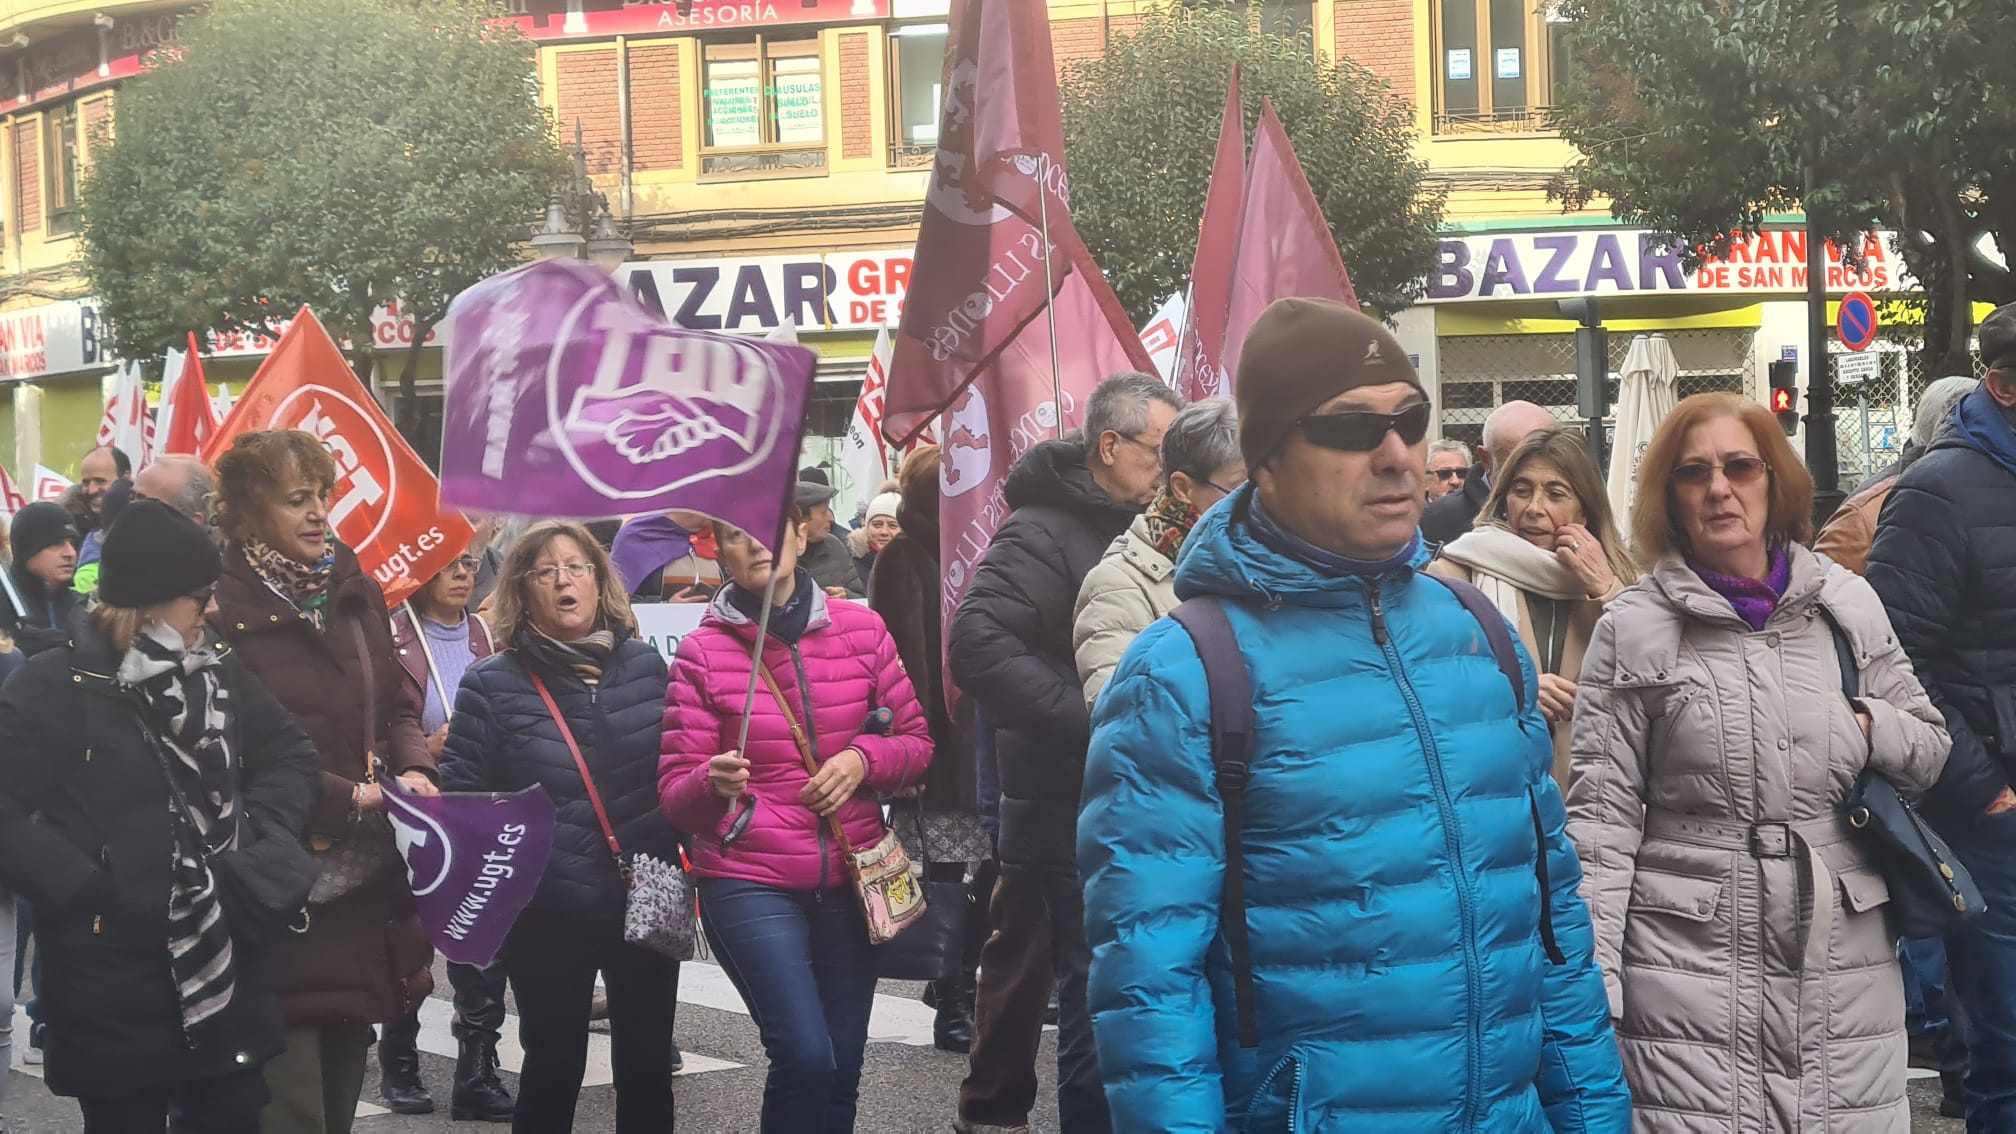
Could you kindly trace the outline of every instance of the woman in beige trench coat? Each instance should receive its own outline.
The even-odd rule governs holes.
[[[1860,578],[1807,550],[1813,484],[1767,410],[1724,394],[1686,399],[1657,432],[1640,466],[1634,532],[1651,574],[1617,598],[1597,626],[1581,677],[1573,725],[1569,815],[1634,1105],[1636,1130],[1654,1132],[1889,1134],[1909,1131],[1903,996],[1893,937],[1885,922],[1886,884],[1839,818],[1843,797],[1866,765],[1913,797],[1933,784],[1943,766],[1949,743],[1874,594]],[[1846,637],[1857,664],[1859,697],[1845,698],[1831,620]]]

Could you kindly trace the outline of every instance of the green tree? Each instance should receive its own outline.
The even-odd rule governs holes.
[[[367,381],[377,358],[370,317],[376,307],[395,300],[416,322],[400,381],[399,425],[410,432],[419,422],[413,388],[419,345],[457,292],[522,260],[521,246],[567,168],[547,114],[536,104],[536,52],[493,0],[315,0],[218,0],[182,26],[181,41],[119,92],[110,144],[99,146],[80,193],[84,270],[103,305],[113,344],[125,357],[151,357],[192,331],[261,331],[306,303],[337,337],[353,343],[352,364]]]
[[[1362,302],[1377,312],[1397,312],[1421,294],[1437,249],[1444,194],[1426,185],[1427,168],[1414,154],[1414,112],[1385,83],[1357,64],[1318,58],[1309,39],[1262,32],[1257,6],[1194,3],[1150,12],[1129,33],[1114,36],[1103,56],[1070,65],[1061,84],[1061,98],[1075,225],[1137,324],[1188,279],[1232,66],[1240,63],[1243,108],[1250,140],[1263,98],[1271,98],[1297,152]]]
[[[1552,114],[1563,135],[1582,152],[1556,190],[1572,208],[1607,198],[1616,216],[1677,237],[1694,257],[1736,232],[1757,230],[1768,214],[1810,208],[1825,230],[1859,247],[1859,234],[1876,227],[1895,229],[1906,266],[1926,287],[1925,354],[1932,371],[1966,365],[1972,303],[2016,301],[2016,278],[1980,246],[1991,237],[2005,256],[2016,251],[2016,76],[2004,59],[2012,12],[2010,0],[1563,0],[1562,15],[1573,21],[1573,56],[1579,76]]]

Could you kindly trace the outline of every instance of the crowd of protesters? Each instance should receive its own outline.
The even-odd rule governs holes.
[[[672,1129],[679,962],[625,938],[629,855],[689,863],[707,946],[755,1020],[769,1067],[751,1122],[779,1133],[854,1129],[873,1001],[888,951],[849,883],[863,849],[902,846],[932,895],[964,911],[938,947],[933,1044],[968,1059],[953,1126],[981,1134],[1029,1127],[1043,1027],[1054,1010],[1062,1130],[1896,1131],[1909,1128],[1906,1064],[1932,1066],[1971,1132],[2016,1128],[2016,708],[2016,306],[1981,324],[1985,379],[1946,378],[1927,391],[1901,461],[1865,482],[1815,535],[1812,480],[1770,413],[1727,393],[1682,400],[1645,446],[1631,515],[1618,515],[1583,434],[1518,401],[1490,414],[1479,451],[1428,437],[1434,408],[1402,345],[1379,323],[1327,301],[1282,300],[1257,321],[1240,352],[1235,399],[1188,404],[1150,375],[1114,375],[1087,398],[1083,428],[1031,447],[1005,479],[1006,516],[949,622],[941,609],[938,450],[919,447],[843,527],[824,472],[803,470],[780,545],[689,512],[634,516],[619,527],[481,519],[472,543],[395,608],[329,528],[334,463],[310,434],[244,433],[214,465],[93,450],[72,499],[22,508],[0,544],[0,922],[33,1005],[27,1053],[94,1130],[349,1131],[376,1042],[380,1100],[400,1114],[433,1111],[416,1044],[433,962],[385,815],[384,777],[419,795],[542,788],[557,806],[551,861],[493,965],[453,965],[453,1116],[542,1133],[573,1130],[593,1015],[608,1014],[620,1134]],[[1892,878],[1843,805],[1872,776],[1917,806],[1982,890],[1988,911],[1943,938],[1896,939]],[[706,603],[670,662],[637,633],[633,603]],[[508,990],[524,1060],[514,1084],[498,1064]]]

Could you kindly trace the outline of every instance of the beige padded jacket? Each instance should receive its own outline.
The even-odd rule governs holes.
[[[1174,586],[1175,564],[1155,548],[1148,535],[1148,521],[1145,515],[1134,519],[1085,578],[1074,608],[1073,646],[1088,708],[1094,705],[1099,693],[1138,634],[1179,605]]]
[[[1572,734],[1569,831],[1583,861],[1584,884],[1640,1132],[1901,1134],[1911,1126],[1905,1093],[1907,1047],[1901,979],[1883,909],[1889,891],[1838,817],[1842,798],[1866,764],[1884,773],[1908,797],[1929,788],[1944,766],[1949,742],[1874,593],[1860,577],[1796,545],[1787,592],[1762,631],[1754,631],[1680,559],[1671,556],[1613,602],[1597,626],[1582,673]],[[1835,645],[1822,607],[1840,623],[1858,660],[1860,699],[1844,699]],[[1872,718],[1868,740],[1857,723],[1856,705]]]

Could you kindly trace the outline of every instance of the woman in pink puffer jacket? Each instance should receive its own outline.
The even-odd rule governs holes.
[[[728,578],[698,630],[680,642],[673,670],[660,762],[661,807],[674,827],[692,836],[691,854],[709,944],[757,1023],[769,1058],[761,1130],[851,1132],[876,976],[876,957],[842,855],[823,817],[836,813],[850,846],[866,850],[882,838],[884,828],[875,792],[894,792],[920,780],[932,756],[927,724],[884,622],[866,606],[828,597],[796,563],[804,541],[803,516],[794,511],[791,533],[777,556],[738,529],[716,524],[720,564]],[[762,661],[821,763],[818,775],[809,775],[778,697],[758,681],[746,751],[734,751],[748,687],[760,605],[773,568],[780,572]],[[879,710],[888,710],[886,724],[870,723]]]

